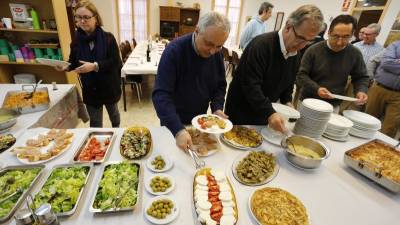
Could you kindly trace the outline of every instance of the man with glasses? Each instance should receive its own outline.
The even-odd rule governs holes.
[[[286,132],[283,118],[277,113],[274,110],[271,103],[279,100],[283,104],[291,105],[292,95],[295,78],[299,66],[300,56],[297,52],[312,42],[317,35],[322,30],[323,24],[323,16],[320,10],[316,6],[310,5],[305,5],[300,7],[290,15],[286,24],[279,32],[271,32],[257,36],[249,44],[244,51],[237,69],[233,77],[228,93],[225,111],[234,124],[267,125],[280,132]]]
[[[323,99],[331,103],[335,106],[335,110],[338,111],[339,107],[341,100],[333,99],[332,94],[336,94],[343,95],[348,76],[350,75],[357,100],[357,104],[361,105],[366,103],[369,80],[364,62],[360,51],[349,43],[357,23],[355,18],[349,15],[340,15],[331,22],[328,33],[328,40],[317,44],[310,47],[303,56],[297,79],[297,83],[303,87],[300,99],[309,98],[318,98]]]
[[[363,33],[363,40],[354,44],[354,46],[358,48],[361,52],[363,54],[363,58],[366,65],[368,63],[371,57],[379,53],[383,50],[383,46],[376,41],[376,39],[379,34],[381,29],[380,25],[376,23],[371,23],[373,24],[368,25]]]
[[[209,12],[200,18],[194,33],[188,34],[178,38],[168,44],[161,57],[158,69],[152,97],[155,109],[162,125],[167,127],[175,137],[177,146],[181,149],[186,151],[192,144],[192,140],[190,134],[185,129],[184,125],[191,123],[192,118],[197,115],[206,113],[209,105],[213,113],[226,118],[227,117],[222,111],[224,106],[226,89],[225,71],[222,52],[220,50],[227,39],[230,31],[230,23],[226,17],[216,12]]]

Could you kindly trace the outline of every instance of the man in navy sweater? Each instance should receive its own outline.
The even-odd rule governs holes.
[[[225,70],[223,62],[223,57],[220,51],[228,36],[230,31],[230,23],[226,17],[216,12],[210,12],[200,18],[194,33],[185,35],[171,42],[164,51],[160,61],[156,78],[155,85],[152,96],[154,106],[162,125],[167,127],[175,137],[177,146],[181,149],[186,150],[192,143],[191,137],[184,127],[185,124],[190,124],[193,117],[197,115],[206,113],[209,106],[214,114],[227,118],[223,111],[227,83],[225,79]]]

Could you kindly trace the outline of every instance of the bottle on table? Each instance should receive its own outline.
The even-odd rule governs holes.
[[[146,54],[147,58],[147,62],[150,62],[151,61],[150,54],[150,46],[148,43],[147,48]]]

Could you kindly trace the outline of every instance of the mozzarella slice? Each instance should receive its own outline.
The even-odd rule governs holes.
[[[196,183],[204,186],[207,186],[208,182],[207,177],[204,175],[201,175],[197,176],[195,180],[196,180]]]
[[[203,211],[203,212],[199,214],[198,218],[199,222],[203,223],[207,223],[205,222],[210,219],[212,218],[210,216],[209,213]]]
[[[217,222],[213,220],[211,218],[206,220],[206,225],[217,225]]]
[[[201,195],[205,195],[208,196],[208,191],[200,190],[195,190],[195,194],[194,192],[195,196]]]
[[[224,205],[222,212],[223,215],[234,215],[234,211],[233,207],[225,207]]]
[[[223,201],[228,201],[232,200],[232,197],[231,192],[230,192],[224,191],[226,192],[221,192],[219,195],[219,199]]]
[[[206,195],[197,195],[199,196],[195,196],[195,200],[196,202],[201,201],[207,201],[208,200],[208,196]]]
[[[230,186],[226,183],[221,183],[223,184],[219,184],[219,188],[221,192],[230,191],[231,191],[231,190]]]
[[[198,183],[195,187],[195,190],[201,190],[208,191],[208,186],[200,185]]]
[[[234,207],[234,202],[232,201],[222,201],[223,208],[224,207]]]
[[[222,181],[226,180],[225,179],[225,175],[223,171],[213,169],[212,171],[211,169],[211,173],[214,177],[217,182]]]
[[[199,208],[204,211],[209,210],[212,206],[212,204],[208,201],[199,201],[196,203],[196,207]]]
[[[221,217],[220,224],[221,225],[232,225],[236,222],[236,218],[232,215],[224,215]]]
[[[210,215],[210,210],[204,210],[200,208],[198,208],[197,206],[196,211],[198,214],[199,215],[205,213],[208,215]]]

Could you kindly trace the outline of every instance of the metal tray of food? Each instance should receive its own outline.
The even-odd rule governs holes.
[[[104,163],[108,156],[112,146],[115,138],[115,134],[114,131],[89,131],[86,135],[83,141],[78,149],[74,154],[73,160],[72,161],[76,163],[83,163],[87,162],[100,163]],[[89,154],[84,154],[89,157],[89,155],[91,159],[85,161],[82,155],[82,159],[80,159],[80,157],[83,152],[88,146],[93,137],[94,138],[100,142],[101,145],[105,147],[105,150],[98,153],[94,151],[86,150]],[[104,155],[103,155],[100,160],[100,157],[103,153],[104,151]],[[108,143],[108,145],[104,146],[105,143]],[[94,159],[92,158],[95,157]]]
[[[352,154],[356,151],[364,151],[361,149],[365,149],[370,146],[377,145],[382,146],[387,153],[390,154],[389,158],[391,162],[397,164],[393,167],[398,170],[400,167],[400,153],[394,146],[387,143],[379,139],[375,139],[345,152],[344,157],[344,163],[353,169],[377,183],[389,190],[395,193],[400,193],[400,184],[399,179],[391,179],[387,174],[387,169],[383,168],[376,164],[371,162],[365,161],[363,159],[357,160],[359,159],[352,158]]]
[[[38,87],[35,92],[32,98],[27,97],[32,93],[33,89],[33,85],[23,85],[21,90],[11,91],[7,92],[3,102],[2,108],[11,109],[16,111],[22,114],[31,113],[46,110],[50,107],[50,101],[48,89],[47,87]],[[28,86],[32,86],[32,90],[27,90],[24,88]]]
[[[28,169],[32,169],[39,168],[40,170],[36,176],[31,182],[29,186],[23,191],[21,195],[16,202],[9,212],[5,216],[1,217],[0,218],[0,223],[7,222],[5,221],[9,220],[23,202],[29,192],[32,188],[37,182],[42,173],[45,166],[43,165],[25,165],[21,166],[8,166],[0,170],[0,177],[4,175],[7,172],[15,170]]]
[[[115,161],[111,162],[107,162],[105,163],[100,177],[97,183],[94,194],[93,194],[90,206],[89,207],[89,211],[93,213],[108,213],[112,212],[133,211],[139,204],[139,203],[141,195],[143,179],[143,173],[141,165],[139,162],[127,161]],[[112,200],[109,206],[112,208],[103,209],[99,208],[94,208],[95,200],[96,200],[96,196],[100,188],[100,184],[104,177],[104,174],[107,168],[112,165],[119,164],[123,164],[121,163],[126,163],[132,165],[134,165],[138,167],[137,174],[137,183],[135,184],[136,192],[136,200],[135,204],[129,207],[117,207],[118,202],[117,204],[118,195],[120,196],[125,196],[129,194],[127,192],[118,194],[114,199],[111,195]],[[115,183],[110,183],[110,186],[114,184],[115,188],[119,187],[118,193],[123,183],[124,182],[120,182],[116,181],[116,185]],[[119,179],[117,175],[115,179]],[[127,189],[127,191],[131,190],[132,189]],[[120,198],[119,202],[120,200],[121,202],[121,197]],[[129,183],[126,185],[130,185]]]
[[[38,195],[42,190],[51,176],[55,169],[62,168],[84,167],[88,167],[89,169],[87,173],[82,187],[79,193],[79,195],[74,205],[71,210],[64,212],[56,212],[57,217],[58,216],[69,216],[75,213],[76,210],[83,194],[87,184],[89,178],[93,169],[93,164],[91,163],[85,163],[80,164],[63,164],[57,165],[53,167],[45,182],[37,193],[35,193],[34,200],[36,207],[40,207],[39,206],[36,201],[36,199]],[[56,191],[51,198],[53,198],[58,194]],[[54,211],[56,210],[54,205],[52,205],[53,212]],[[51,203],[46,201],[46,203]]]
[[[150,130],[148,128],[139,126],[134,126],[125,129],[121,138],[120,143],[120,153],[125,159],[130,160],[137,160],[146,157],[152,150],[152,138]]]

